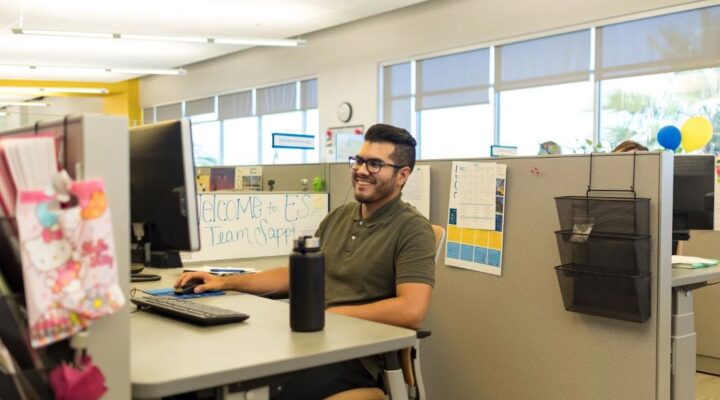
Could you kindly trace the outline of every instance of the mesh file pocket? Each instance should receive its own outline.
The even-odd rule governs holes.
[[[620,273],[630,275],[637,275],[649,273],[650,253],[649,255],[650,235],[637,235],[606,233],[595,233],[587,234],[564,230],[555,232],[562,264],[575,264],[580,269],[608,273]]]
[[[574,264],[555,266],[565,308],[569,311],[635,322],[643,322],[649,319],[651,314],[650,293],[650,273],[633,276],[617,274],[611,274],[579,269]]]
[[[573,231],[578,225],[591,223],[594,232],[645,235],[649,235],[649,198],[637,198],[572,196],[555,197],[561,230]]]

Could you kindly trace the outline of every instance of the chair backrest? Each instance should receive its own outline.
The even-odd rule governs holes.
[[[445,235],[445,231],[440,225],[431,225],[435,235],[435,247],[436,251],[435,258],[435,262],[437,263],[439,259],[440,255],[442,251],[442,246],[444,242]]]

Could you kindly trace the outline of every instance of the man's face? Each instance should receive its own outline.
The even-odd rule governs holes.
[[[355,199],[361,203],[370,204],[384,200],[389,197],[393,197],[399,193],[401,186],[405,181],[407,174],[401,171],[396,171],[396,169],[389,165],[385,165],[376,173],[370,173],[368,170],[367,162],[357,169],[352,169],[352,181]],[[390,157],[394,150],[395,145],[387,142],[369,142],[365,141],[357,156],[364,160],[379,160],[387,164],[396,164]]]

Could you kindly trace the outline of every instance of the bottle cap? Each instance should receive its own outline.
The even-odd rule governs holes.
[[[320,249],[320,238],[316,237],[306,236],[302,236],[295,240],[294,239],[294,244],[293,251],[300,252],[312,251],[316,251]]]

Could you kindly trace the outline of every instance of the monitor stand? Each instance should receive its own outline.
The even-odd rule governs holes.
[[[163,252],[157,252],[151,251],[149,261],[145,265],[150,267],[163,268],[182,268],[182,263],[181,258],[179,252],[175,251]]]

